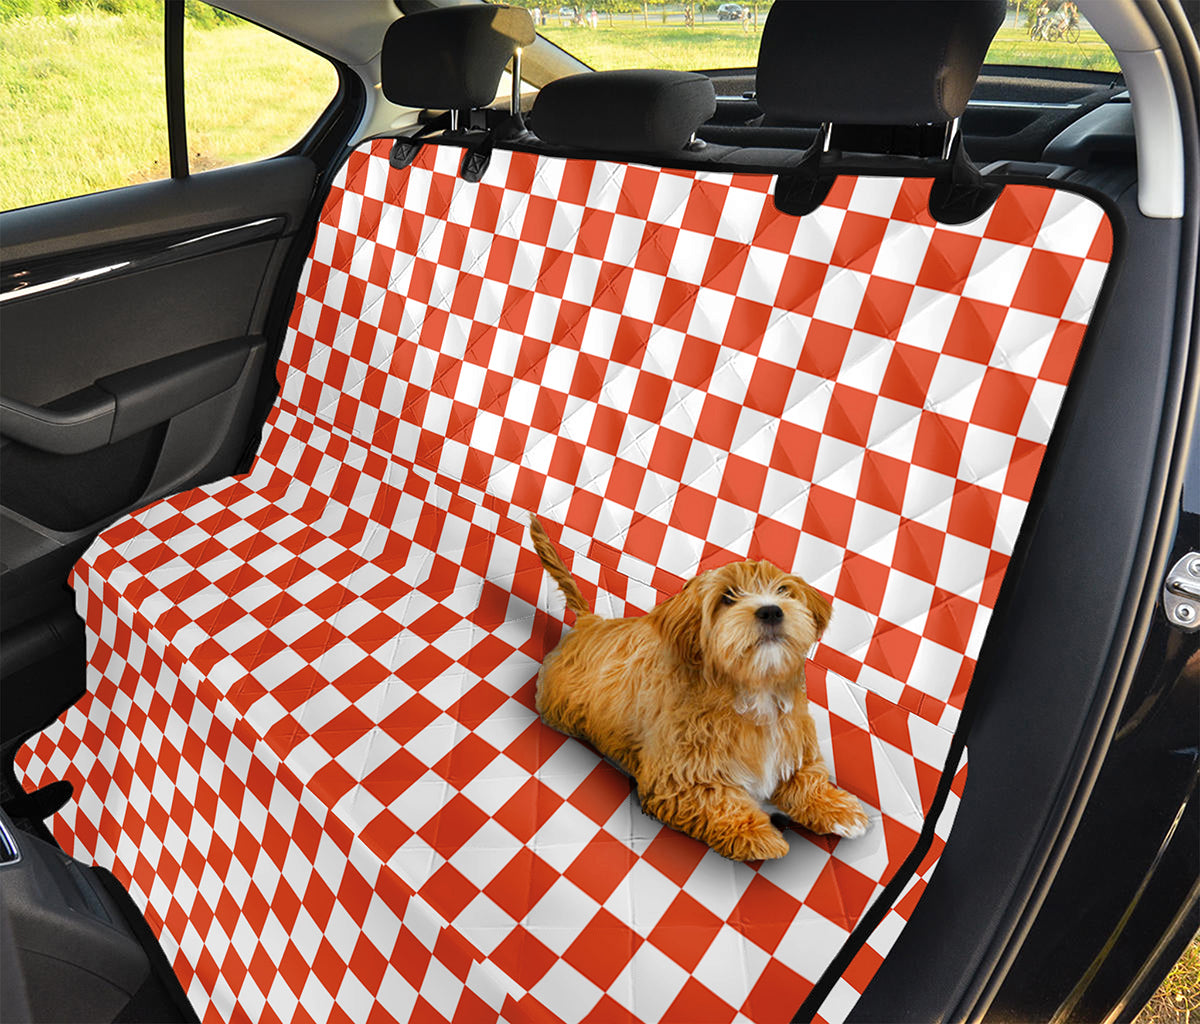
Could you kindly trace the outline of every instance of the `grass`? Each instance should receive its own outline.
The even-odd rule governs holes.
[[[1135,1019],[1133,1024],[1193,1024],[1200,1021],[1200,935],[1188,947],[1155,994]]]
[[[8,209],[54,198],[96,191],[167,174],[165,105],[163,100],[162,29],[153,22],[84,13],[60,17],[17,18],[0,25],[0,208]]]
[[[185,39],[185,55],[193,69],[185,85],[189,112],[189,147],[194,159],[219,160],[223,166],[278,153],[299,139],[315,121],[337,90],[337,74],[326,60],[255,26],[242,24],[232,27],[190,31],[190,50]]]
[[[597,70],[652,67],[686,70],[732,67],[754,67],[762,31],[744,31],[738,22],[699,22],[692,30],[682,25],[643,25],[640,21],[609,24],[602,18],[596,31],[580,26],[545,25],[540,30],[542,35]]]
[[[93,11],[81,11],[66,16],[14,18],[0,25],[0,210],[168,176],[161,22],[138,15],[115,16]],[[187,25],[185,43],[186,106],[191,169],[200,170],[268,156],[287,148],[311,125],[336,90],[336,74],[326,61],[253,25],[242,23],[208,29]]]
[[[1094,30],[1088,29],[1081,30],[1078,43],[1069,43],[1062,40],[1054,42],[1029,40],[1027,31],[1006,25],[998,32],[989,49],[986,59],[988,63],[1062,67],[1111,72],[1119,71],[1119,65],[1113,53]]]
[[[755,66],[761,34],[761,17],[759,29],[744,30],[739,23],[707,21],[690,29],[681,24],[643,24],[640,19],[616,22],[610,26],[602,16],[597,29],[551,22],[540,29],[541,34],[597,70],[656,67],[686,70]],[[1115,57],[1094,30],[1082,30],[1079,43],[1032,41],[1025,30],[1007,25],[999,30],[987,54],[988,63],[1070,67],[1106,71],[1119,70]]]

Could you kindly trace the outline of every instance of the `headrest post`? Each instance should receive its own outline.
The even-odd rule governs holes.
[[[459,121],[459,111],[455,108],[451,108],[449,112],[450,118],[450,131],[455,131],[458,129]]]
[[[522,48],[519,46],[514,49],[512,61],[510,114],[514,116],[519,115],[521,111],[521,64]]]
[[[823,153],[829,153],[831,148],[831,143],[833,126],[832,122],[826,121],[821,123],[819,131],[820,143],[820,151]]]
[[[953,149],[954,142],[959,132],[961,118],[957,117],[946,123],[941,155],[943,160],[950,159]]]

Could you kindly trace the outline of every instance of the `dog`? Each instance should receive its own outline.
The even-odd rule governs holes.
[[[739,561],[696,575],[676,594],[640,618],[604,619],[591,609],[536,516],[531,516],[530,533],[537,555],[576,616],[575,627],[545,659],[536,683],[536,709],[547,726],[590,743],[634,779],[644,812],[738,862],[784,857],[790,846],[763,806],[765,801],[813,833],[853,838],[865,833],[869,821],[858,799],[832,784],[821,754],[804,687],[804,659],[831,619],[831,604],[804,580],[765,561]]]

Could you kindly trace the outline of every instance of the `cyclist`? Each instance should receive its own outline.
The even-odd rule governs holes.
[[[1078,37],[1079,11],[1075,0],[1066,0],[1059,12],[1062,20],[1063,34],[1073,43]]]
[[[1050,8],[1048,0],[1042,0],[1042,4],[1037,8],[1035,25],[1030,35],[1033,40],[1046,39],[1046,31],[1049,20]]]

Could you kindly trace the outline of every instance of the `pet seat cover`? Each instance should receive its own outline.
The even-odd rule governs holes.
[[[787,1022],[927,827],[934,845],[820,1009],[825,1020],[842,1020],[912,911],[948,834],[967,768],[947,761],[972,670],[1112,247],[1101,207],[1072,191],[1013,184],[978,221],[944,228],[928,217],[929,179],[840,177],[822,208],[799,220],[773,208],[771,175],[662,168],[496,150],[481,183],[460,180],[461,148],[427,144],[408,168],[389,167],[390,140],[373,140],[350,155],[327,200],[303,274],[279,371],[282,386],[251,472],[158,502],[105,530],[72,576],[90,647],[89,694],[21,753],[28,785],[70,778],[78,797],[54,822],[66,851],[110,868],[138,900],[204,1020]],[[833,599],[833,624],[810,658],[807,686],[823,749],[838,781],[868,804],[871,830],[854,841],[790,832],[791,853],[773,863],[734,864],[642,814],[628,780],[585,745],[542,726],[531,705],[538,662],[560,639],[566,613],[527,540],[528,511],[536,510],[602,614],[639,614],[676,591],[695,571],[751,556],[797,571]],[[937,820],[925,820],[941,785],[946,801]]]

